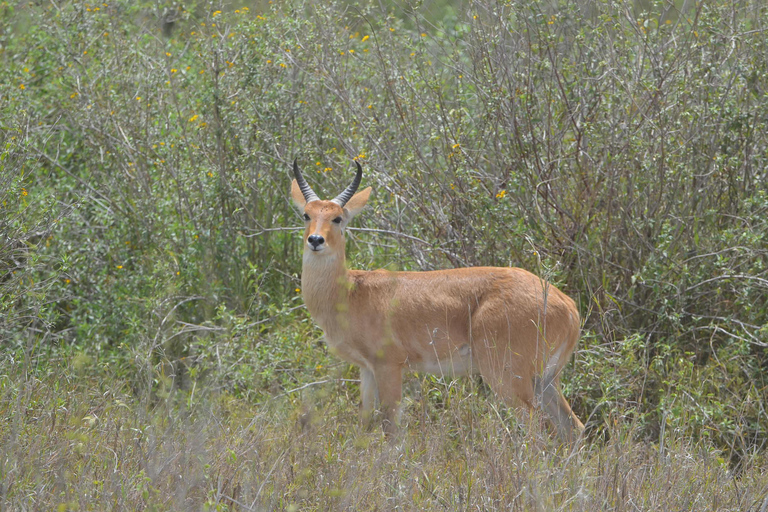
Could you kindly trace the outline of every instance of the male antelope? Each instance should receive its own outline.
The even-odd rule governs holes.
[[[561,393],[559,375],[576,346],[580,328],[579,314],[573,300],[542,279],[521,268],[480,267],[420,272],[362,271],[346,269],[344,231],[351,219],[363,209],[371,193],[370,187],[356,193],[362,178],[362,168],[358,162],[355,180],[339,195],[330,201],[320,200],[306,182],[294,160],[291,196],[303,213],[305,224],[302,276],[302,294],[311,316],[324,331],[327,344],[339,357],[360,367],[363,422],[370,423],[376,398],[380,401],[385,434],[396,432],[398,408],[402,395],[402,375],[404,368],[440,374],[457,375],[479,372],[492,390],[511,406],[540,407],[554,425],[562,439],[571,440],[584,428]]]

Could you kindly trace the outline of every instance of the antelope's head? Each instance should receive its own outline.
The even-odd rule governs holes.
[[[305,257],[322,257],[343,255],[345,248],[344,230],[351,219],[361,211],[367,202],[371,192],[371,186],[357,193],[362,177],[362,166],[356,161],[357,170],[356,175],[352,182],[343,192],[333,199],[328,201],[320,199],[309,186],[300,171],[295,160],[293,170],[295,178],[292,183],[291,195],[294,202],[302,212],[305,223],[304,242],[304,249]]]

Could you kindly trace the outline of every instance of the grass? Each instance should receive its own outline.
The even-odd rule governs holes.
[[[588,439],[572,450],[559,445],[534,418],[523,424],[498,405],[483,387],[469,381],[441,382],[411,378],[404,416],[405,430],[395,442],[386,441],[379,429],[367,432],[358,425],[355,384],[337,380],[254,404],[224,393],[177,391],[162,399],[138,400],[116,380],[92,377],[68,364],[37,379],[19,361],[0,379],[0,412],[7,420],[2,427],[0,502],[6,510],[564,510],[668,510],[757,511],[765,508],[768,479],[762,455],[731,469],[722,452],[670,430],[657,442],[643,441],[631,424],[606,425],[607,440]],[[434,393],[451,399],[435,401]]]

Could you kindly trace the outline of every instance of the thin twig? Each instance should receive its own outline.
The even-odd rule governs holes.
[[[274,400],[302,390],[313,386],[325,384],[333,382],[343,382],[360,383],[360,379],[327,379],[319,381],[311,382],[290,390],[284,392],[271,398],[270,400]]]
[[[397,231],[371,228],[347,228],[351,231],[357,231],[379,233],[391,235],[400,237],[415,241],[428,246],[458,260],[462,265],[467,266],[466,262],[460,257],[454,253],[451,252],[440,247],[435,247],[434,244],[420,238]]]
[[[259,236],[263,234],[268,232],[283,231],[296,231],[304,229],[303,227],[279,227],[275,228],[266,228],[252,234],[244,235],[247,238]]]
[[[714,277],[700,282],[691,286],[687,287],[686,291],[690,291],[698,287],[711,282],[720,280],[731,279],[738,279],[753,280],[758,282],[763,285],[768,286],[768,280],[756,276],[746,275],[740,275],[723,275]]]

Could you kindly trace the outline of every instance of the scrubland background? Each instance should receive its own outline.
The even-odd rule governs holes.
[[[768,389],[768,8],[763,1],[384,1],[120,2],[1,2],[0,14],[0,510],[766,510]],[[584,320],[582,341],[564,377],[565,394],[588,429],[584,444],[569,451],[533,418],[528,424],[500,404],[479,380],[409,376],[403,418],[407,431],[396,444],[359,428],[356,413],[358,372],[330,356],[300,300],[300,220],[288,199],[290,162],[296,157],[320,196],[336,195],[352,178],[352,158],[361,160],[374,198],[347,238],[350,267],[422,270],[474,265],[517,265],[546,276],[577,301]]]

